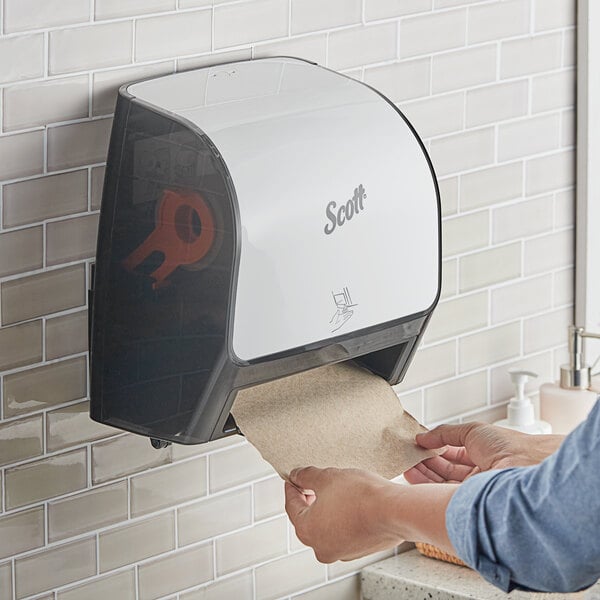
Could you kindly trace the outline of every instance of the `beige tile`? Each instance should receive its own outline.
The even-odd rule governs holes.
[[[564,344],[567,338],[567,327],[573,323],[574,317],[573,307],[568,307],[546,314],[529,318],[524,321],[524,353],[531,353],[543,350]]]
[[[273,56],[292,56],[305,59],[323,65],[326,63],[327,46],[327,34],[319,34],[313,35],[303,36],[299,38],[273,42],[269,42],[254,46],[254,57]]]
[[[477,411],[462,419],[461,422],[468,422],[475,421],[493,424],[498,421],[507,417],[507,405],[503,403],[503,404]]]
[[[488,292],[482,292],[442,302],[436,308],[424,337],[424,343],[428,343],[456,336],[462,333],[484,327],[488,324]]]
[[[82,264],[13,280],[3,283],[1,288],[2,318],[5,325],[84,305],[85,301],[85,268]]]
[[[46,417],[47,427],[46,437],[48,450],[52,451],[64,448],[84,442],[91,441],[117,434],[122,432],[92,420],[89,416],[89,404],[87,400],[67,407],[48,412]]]
[[[526,356],[491,370],[491,382],[490,389],[492,402],[503,402],[515,395],[515,388],[508,373],[508,369],[520,369],[537,373],[537,378],[531,378],[525,385],[525,393],[532,394],[537,392],[541,384],[547,381],[554,381],[558,375],[552,372],[552,352],[544,352],[531,356]],[[502,418],[506,417],[505,413]]]
[[[424,418],[423,403],[423,397],[422,390],[410,393],[399,396],[399,399],[404,409],[410,413],[416,420],[422,423]]]
[[[180,546],[187,545],[252,524],[252,496],[250,487],[246,487],[228,494],[215,496],[194,504],[178,509],[178,537]]]
[[[105,162],[113,119],[107,118],[62,126],[52,127],[48,130],[48,169],[55,170],[70,168],[82,165]]]
[[[465,46],[467,15],[466,10],[459,10],[428,13],[424,15],[400,20],[400,56],[404,58],[417,55],[430,54],[440,51]]]
[[[437,55],[433,55],[432,72],[433,92],[437,93],[486,83],[496,80],[496,44],[491,44]]]
[[[279,475],[271,478],[255,483],[253,487],[254,499],[254,518],[257,520],[268,518],[276,515],[281,514],[285,511],[285,506],[284,485]]]
[[[96,573],[96,548],[95,539],[92,537],[52,548],[15,561],[16,595],[18,599],[89,577]]]
[[[209,581],[213,575],[213,552],[212,545],[208,544],[179,552],[143,565],[139,567],[139,600],[153,600],[182,589],[188,588]]]
[[[0,329],[0,369],[5,370],[42,361],[42,324],[41,320],[37,320],[19,325]]]
[[[431,144],[431,156],[437,175],[442,176],[485,165],[494,162],[494,155],[495,137],[493,128],[485,128],[451,135],[433,140]]]
[[[442,241],[444,257],[462,253],[484,247],[489,244],[489,211],[480,211],[473,213],[444,220],[442,224]]]
[[[288,32],[289,5],[287,0],[255,0],[251,3],[221,6],[214,8],[214,48],[220,48],[234,46],[287,36]]]
[[[0,138],[0,178],[5,179],[9,179],[27,176],[41,173],[43,169],[43,131],[33,131],[30,132],[5,136]]]
[[[57,600],[105,600],[108,598],[118,598],[118,600],[135,600],[136,595],[135,590],[135,570],[131,569],[111,576],[99,578],[82,585],[76,586],[57,593]]]
[[[213,2],[213,0],[179,0],[179,8],[189,8],[198,7],[211,6],[220,2],[220,0]]]
[[[483,371],[465,377],[461,377],[445,383],[428,388],[425,392],[425,421],[429,424],[455,417],[459,414],[485,406],[487,393],[487,372]]]
[[[262,600],[272,600],[324,582],[326,578],[326,566],[317,561],[312,550],[287,556],[259,567],[255,569],[256,596]]]
[[[539,194],[559,188],[569,187],[575,184],[575,155],[573,151],[565,151],[547,156],[532,159],[527,161],[526,166],[527,179],[526,182],[526,190],[528,195]]]
[[[552,114],[530,118],[502,125],[498,128],[498,160],[502,162],[525,157],[557,149],[560,143],[560,115]]]
[[[360,576],[357,574],[323,586],[311,591],[294,596],[294,600],[360,600]]]
[[[46,347],[46,358],[50,360],[61,357],[86,351],[88,347],[87,332],[87,324],[88,312],[85,310],[74,313],[46,320],[46,335],[45,339]]]
[[[175,546],[175,535],[174,514],[170,512],[155,517],[117,528],[99,534],[99,557],[100,571],[104,572],[173,550]]]
[[[41,455],[43,452],[43,419],[41,414],[37,416],[31,417],[9,422],[0,425],[0,465],[5,465]]]
[[[53,265],[91,257],[95,255],[98,224],[98,215],[94,214],[50,223],[46,226],[46,256],[48,265]]]
[[[338,561],[327,566],[328,575],[330,579],[336,578],[348,574],[361,570],[364,567],[389,557],[393,555],[393,550],[386,550],[386,551],[375,553],[362,558],[344,562]]]
[[[563,35],[563,41],[562,64],[563,67],[573,67],[576,65],[577,47],[577,39],[575,31],[575,28],[564,30]]]
[[[366,20],[376,20],[401,16],[423,12],[427,12],[431,10],[431,0],[386,0],[384,3],[379,0],[365,0],[365,16]]]
[[[10,509],[47,499],[81,489],[86,486],[86,448],[57,455],[30,463],[24,466],[11,468],[5,471],[6,498],[6,507]]]
[[[524,263],[525,275],[529,275],[572,265],[574,262],[574,230],[567,230],[560,232],[554,233],[529,240],[525,243],[524,258]]]
[[[85,117],[88,116],[88,75],[29,84],[23,84],[5,88],[3,92],[3,103],[4,108],[3,121],[4,130],[8,131]],[[45,100],[40,103],[40,97]]]
[[[103,115],[110,114],[114,112],[119,87],[126,83],[150,77],[172,73],[174,70],[174,61],[164,61],[159,63],[134,67],[130,67],[98,72],[93,74],[92,115]]]
[[[2,598],[12,599],[12,567],[11,563],[6,563],[0,566],[0,593]]]
[[[365,68],[364,82],[376,88],[394,102],[399,102],[422,97],[429,95],[430,89],[431,62],[429,58],[405,61],[377,67]]]
[[[329,35],[328,58],[328,67],[339,70],[366,65],[396,58],[397,34],[397,28],[395,23],[387,23],[385,24],[352,28],[333,32]]]
[[[441,299],[456,295],[458,289],[457,282],[458,259],[453,259],[442,262],[442,270]]]
[[[576,145],[576,121],[575,110],[564,110],[561,115],[561,126],[560,145],[563,147],[572,147]]]
[[[44,508],[42,506],[16,513],[0,518],[0,558],[5,558],[40,547],[44,545]]]
[[[487,366],[517,356],[520,351],[521,328],[519,323],[512,323],[464,337],[459,340],[459,368],[460,372],[468,371]]]
[[[205,52],[211,50],[211,11],[204,10],[196,12],[188,12],[136,20],[135,56],[137,61],[146,61]]]
[[[234,599],[245,600],[253,597],[253,579],[251,571],[247,571],[239,575],[220,580],[214,583],[191,592],[180,594],[180,600],[229,600]]]
[[[474,6],[469,9],[469,18],[468,27],[470,44],[516,36],[529,33],[530,10],[530,0],[506,0],[501,2],[494,2],[480,6]]]
[[[131,63],[131,53],[133,33],[133,24],[130,20],[106,24],[97,24],[89,26],[63,29],[50,32],[49,43],[49,68],[52,75],[126,64]]]
[[[403,382],[396,387],[398,391],[404,391],[423,386],[423,385],[451,377],[455,375],[456,347],[455,342],[448,342],[440,344],[417,351]]]
[[[0,234],[0,277],[29,271],[41,268],[43,265],[43,227],[32,227],[25,229]]]
[[[472,127],[501,121],[526,115],[528,110],[529,94],[529,83],[527,79],[495,84],[467,91],[466,96],[466,118],[468,127]]]
[[[554,210],[554,227],[557,229],[569,227],[573,227],[575,224],[575,189],[571,189],[555,193]]]
[[[175,0],[96,0],[95,9],[95,17],[97,20],[122,17],[127,16],[137,16],[146,13],[152,13],[170,10],[174,10],[176,6]]]
[[[459,263],[459,282],[461,293],[519,277],[521,273],[521,243],[517,243],[486,250],[462,257]]]
[[[58,362],[8,375],[4,377],[4,415],[10,417],[85,397],[86,393],[86,362],[85,357],[79,357],[74,359]]]
[[[489,168],[461,176],[460,199],[461,210],[471,210],[522,196],[523,174],[523,166],[520,162]]]
[[[60,500],[48,502],[48,531],[49,541],[52,542],[77,535],[126,520],[128,516],[128,493],[126,480],[95,488],[88,491]]]
[[[501,78],[509,78],[556,69],[561,66],[561,51],[562,37],[560,33],[536,36],[501,42]]]
[[[400,107],[402,111],[408,118],[418,132],[421,137],[426,138],[451,133],[462,130],[464,125],[464,96],[462,92],[444,95],[402,104]]]
[[[91,197],[90,201],[92,210],[100,209],[101,201],[105,172],[105,167],[102,166],[92,168],[91,179]]]
[[[362,13],[362,0],[329,0],[324,11],[321,0],[291,0],[291,35],[361,23]]]
[[[4,0],[4,33],[10,33],[55,26],[62,26],[80,22],[88,21],[90,16],[90,6],[88,0]]]
[[[442,214],[445,217],[456,213],[458,209],[458,187],[459,177],[452,177],[444,179],[438,181]]]
[[[535,31],[554,29],[575,25],[575,15],[576,17],[575,3],[562,0],[535,0]]]
[[[18,56],[18,60],[4,60],[0,61],[0,83],[11,83],[44,76],[44,34],[40,34],[25,35],[1,39],[0,42],[0,56],[7,57],[13,57]]]
[[[553,200],[550,195],[499,208],[493,211],[493,242],[498,243],[538,234],[552,229],[553,213]]]
[[[171,462],[171,447],[158,450],[153,448],[146,437],[131,434],[127,434],[118,438],[96,443],[92,447],[92,479],[94,483],[98,483]]]
[[[573,304],[574,300],[575,284],[574,269],[567,269],[554,273],[554,291],[553,306],[561,306],[567,304]]]
[[[194,456],[200,456],[205,455],[215,450],[224,448],[243,443],[245,443],[245,438],[240,435],[234,434],[206,443],[189,445],[175,444],[172,447],[172,452],[173,460],[180,460]]]
[[[502,366],[491,369],[491,382],[490,386],[491,396],[491,402],[496,403],[509,400],[515,393],[514,386],[508,373],[508,369],[515,368],[531,371],[537,373],[538,377],[530,379],[526,384],[525,389],[526,393],[531,394],[537,392],[542,383],[554,380],[559,375],[552,372],[552,352],[545,352],[537,355],[523,357]],[[501,417],[505,417],[506,413]]]
[[[217,572],[220,576],[287,553],[287,518],[279,518],[274,520],[268,521],[215,540],[216,548]]]
[[[514,319],[548,309],[552,306],[552,274],[530,279],[498,288],[492,291],[492,322],[497,323]]]
[[[87,207],[87,171],[81,170],[72,172],[33,179],[5,186],[3,190],[3,227],[11,227],[78,212],[85,211]]]
[[[206,471],[206,457],[200,458],[170,466],[160,470],[137,476],[131,479],[131,514],[136,516],[206,495],[207,490]]]
[[[258,451],[248,443],[243,445],[213,454],[209,457],[209,479],[211,492],[217,491],[253,480],[262,477],[273,474],[273,469],[267,462],[263,460]]]
[[[544,74],[532,78],[532,112],[541,112],[559,108],[569,107],[575,104],[576,81],[575,70],[572,69],[555,73]]]

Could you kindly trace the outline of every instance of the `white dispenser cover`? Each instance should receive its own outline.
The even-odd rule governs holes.
[[[240,258],[233,321],[232,350],[239,359],[250,361],[426,311],[435,301],[438,289],[439,264],[438,198],[432,169],[416,135],[395,108],[376,91],[345,76],[296,59],[280,58],[236,63],[177,74],[130,85],[127,91],[135,98],[191,122],[207,134],[226,163],[236,191],[240,226]]]

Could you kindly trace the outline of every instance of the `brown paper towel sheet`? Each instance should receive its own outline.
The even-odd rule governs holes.
[[[310,466],[366,469],[391,479],[423,460],[437,453],[419,448],[415,442],[415,435],[426,430],[402,406],[396,394],[385,380],[352,363],[344,363],[326,366],[239,391],[231,411],[240,430],[285,480],[294,468]]]

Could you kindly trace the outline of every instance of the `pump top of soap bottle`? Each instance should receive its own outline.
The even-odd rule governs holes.
[[[531,434],[547,434],[551,433],[551,427],[549,423],[535,419],[534,408],[530,398],[525,393],[525,386],[528,380],[533,377],[537,377],[537,373],[518,369],[509,369],[508,372],[515,387],[515,396],[510,400],[507,411],[507,418],[496,422],[495,425]]]

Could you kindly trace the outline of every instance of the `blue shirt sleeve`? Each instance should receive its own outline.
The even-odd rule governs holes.
[[[591,586],[600,576],[600,402],[597,401],[588,418],[566,438],[558,451],[536,466],[490,471],[473,476],[458,488],[451,500],[446,511],[446,524],[450,540],[461,559],[491,583],[506,592],[516,587],[547,592],[572,592]]]

